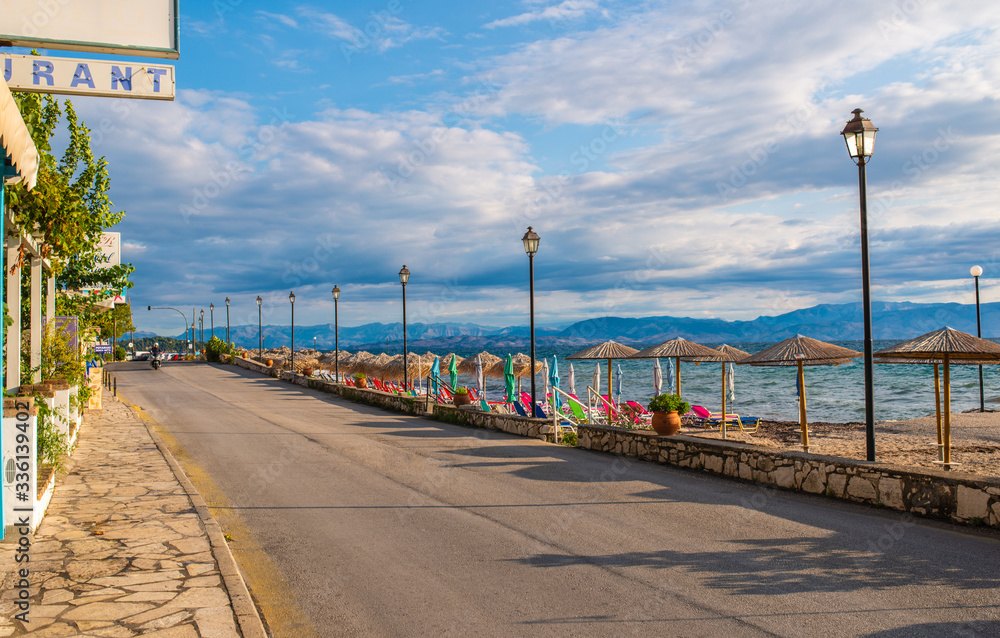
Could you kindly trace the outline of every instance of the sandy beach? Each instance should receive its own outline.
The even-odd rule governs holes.
[[[1000,477],[1000,412],[972,412],[951,415],[952,450],[951,455],[954,470],[986,477]],[[941,469],[938,463],[936,417],[932,414],[921,418],[896,421],[881,421],[876,423],[876,460],[898,465]],[[817,423],[809,423],[810,453],[865,460],[865,429],[863,423]],[[765,422],[761,424],[756,434],[743,433],[738,430],[728,429],[727,438],[766,447],[801,450],[800,429],[798,422]],[[707,431],[700,428],[685,426],[681,433],[712,438],[722,438],[718,430]]]

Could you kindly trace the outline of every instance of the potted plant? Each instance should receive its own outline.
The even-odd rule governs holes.
[[[460,386],[455,389],[453,400],[455,406],[467,405],[471,404],[471,399],[468,388]]]
[[[367,388],[367,378],[365,374],[361,373],[354,373],[353,377],[356,387],[363,388]]]
[[[653,413],[651,426],[660,435],[673,435],[679,431],[681,425],[680,414],[690,411],[690,404],[677,394],[661,394],[649,400],[648,409]]]

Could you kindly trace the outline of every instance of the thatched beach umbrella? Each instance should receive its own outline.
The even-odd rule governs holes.
[[[617,359],[626,359],[631,357],[639,351],[637,349],[612,341],[608,341],[604,343],[589,347],[573,355],[566,357],[568,359],[593,360],[607,360],[608,380],[608,396],[610,400],[612,396],[612,360]]]
[[[950,364],[955,363],[980,364],[984,362],[1000,363],[1000,345],[947,327],[873,353],[878,362],[894,362],[931,363],[935,364],[935,394],[937,402],[939,394],[938,385],[937,364],[943,364],[944,404],[943,430],[939,425],[939,459],[946,469],[951,468],[951,440],[950,419],[951,407],[950,384]]]
[[[375,377],[380,379],[385,378],[387,364],[391,361],[392,357],[384,352],[361,363],[358,370],[368,377]]]
[[[500,357],[491,354],[485,351],[465,359],[461,359],[458,364],[458,373],[466,375],[474,375],[476,372],[476,356],[481,358],[484,374],[488,376],[497,376],[489,374],[489,369],[498,362],[501,361]],[[498,376],[502,377],[502,368]]]
[[[749,357],[749,353],[728,345],[725,344],[715,349],[719,354],[717,357],[709,358],[705,357],[694,359],[682,357],[681,360],[688,361],[710,361],[721,362],[722,367],[721,374],[722,399],[721,404],[722,423],[721,428],[723,438],[727,438],[727,365],[740,362]]]
[[[757,366],[797,366],[799,394],[799,410],[802,446],[805,452],[809,452],[809,443],[803,366],[824,365],[837,365],[851,361],[851,359],[862,356],[861,352],[856,351],[799,335],[796,335],[760,352],[747,357],[736,363]]]
[[[702,345],[680,338],[676,338],[633,354],[630,358],[635,359],[675,358],[676,384],[676,394],[681,397],[681,380],[680,361],[700,361],[705,360],[710,361],[720,356],[720,352]]]
[[[345,372],[357,372],[360,364],[374,357],[372,353],[365,351],[360,351],[358,352],[341,358],[341,364]]]

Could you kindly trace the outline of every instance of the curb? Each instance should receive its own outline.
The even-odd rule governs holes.
[[[183,488],[199,516],[207,532],[213,555],[217,562],[235,614],[243,638],[269,638],[270,634],[265,630],[264,625],[233,555],[226,541],[221,527],[212,514],[203,498],[174,457],[160,436],[151,425],[155,421],[129,402],[117,397],[118,401],[134,414],[144,425],[152,440],[167,462],[176,478]]]

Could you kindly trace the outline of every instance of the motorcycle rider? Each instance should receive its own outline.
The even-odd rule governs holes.
[[[161,351],[159,347],[158,343],[154,343],[150,351],[151,365],[154,369],[158,369],[160,365],[159,358]]]

